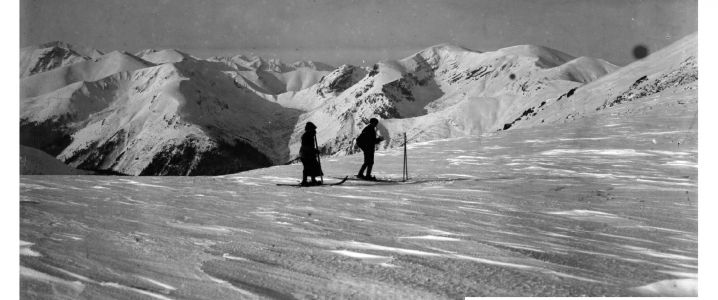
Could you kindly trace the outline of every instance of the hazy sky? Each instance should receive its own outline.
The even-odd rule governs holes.
[[[633,62],[632,49],[641,43],[653,52],[697,30],[697,0],[476,0],[438,1],[299,0],[293,1],[209,0],[131,0],[109,1],[83,0],[20,0],[20,46],[24,47],[57,40],[96,48],[104,52],[123,50],[133,53],[143,49],[175,48],[203,58],[215,55],[255,54],[267,58],[279,58],[285,61],[316,60],[337,66],[346,63],[369,65],[384,59],[400,59],[435,44],[450,43],[481,51],[493,51],[504,47],[526,44],[544,45],[573,55],[600,58],[621,66]]]

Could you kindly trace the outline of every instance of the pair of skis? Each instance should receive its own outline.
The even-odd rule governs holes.
[[[323,183],[323,179],[322,182],[320,184],[316,185],[311,185],[291,184],[275,184],[278,186],[283,186],[302,187],[312,187],[331,186],[335,186],[340,185],[347,181],[348,177],[349,176],[346,176],[340,181],[336,183],[326,184]]]
[[[323,175],[323,171],[321,171],[321,162],[319,153],[317,153],[316,156],[317,160],[319,164],[319,168],[322,175],[320,175],[320,183],[318,184],[303,185],[301,184],[277,184],[277,186],[283,186],[304,187],[308,187],[327,186],[334,186],[343,184],[348,178],[348,176],[347,176],[337,183],[328,184],[324,184]],[[314,136],[315,148],[316,149],[318,149],[318,145],[316,135]]]
[[[310,187],[331,186],[337,186],[342,184],[349,180],[349,176],[345,176],[344,178],[339,178],[337,179],[342,179],[338,182],[329,184],[324,184],[323,182],[317,185],[311,185],[291,184],[275,184],[278,186],[282,186],[303,187]],[[393,180],[377,179],[371,180],[373,179],[365,179],[357,177],[350,180],[373,182],[385,183],[390,182],[394,182]]]
[[[328,184],[324,184],[323,175],[319,175],[321,176],[321,183],[318,185],[312,185],[290,184],[277,184],[277,186],[287,186],[302,187],[325,186],[334,186],[342,184],[348,180],[348,176],[344,177],[340,182],[336,183]],[[407,154],[407,137],[405,132],[404,135],[404,147],[403,170],[403,176],[402,181],[405,181],[409,179],[408,169]],[[360,180],[372,182],[394,182],[393,180],[371,179],[362,178],[358,176],[354,176],[358,178],[355,180]],[[318,145],[316,135],[314,137],[315,149],[318,149]],[[317,153],[317,160],[319,164],[321,171],[321,162],[319,153]]]

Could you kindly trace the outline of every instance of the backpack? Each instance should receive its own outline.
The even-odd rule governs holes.
[[[356,144],[360,149],[364,149],[373,146],[370,137],[363,133],[356,138]]]

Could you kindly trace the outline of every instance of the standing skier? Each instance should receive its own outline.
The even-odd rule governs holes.
[[[385,139],[382,137],[376,138],[376,127],[379,122],[376,118],[372,118],[369,125],[364,128],[357,139],[357,144],[364,154],[364,163],[361,167],[357,176],[358,178],[368,180],[377,180],[371,174],[374,161],[375,146]],[[366,175],[363,174],[366,168]]]
[[[321,184],[316,181],[316,176],[324,176],[316,156],[320,153],[315,147],[316,126],[312,122],[308,122],[305,126],[305,132],[301,138],[301,145],[299,153],[299,156],[304,168],[301,185],[305,186]],[[311,182],[307,182],[307,177],[311,176]]]

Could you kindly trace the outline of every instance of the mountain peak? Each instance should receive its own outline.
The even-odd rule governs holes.
[[[134,54],[136,56],[141,58],[142,57],[146,55],[147,55],[158,52],[154,49],[145,49],[140,51],[139,51]]]
[[[332,71],[336,69],[336,68],[330,65],[324,63],[312,61],[299,61],[288,65],[291,67],[297,68],[301,67],[305,67],[317,70],[318,71]]]
[[[449,43],[442,43],[435,45],[424,50],[428,50],[430,49],[435,50],[445,50],[456,51],[469,52],[473,52],[482,53],[479,51],[477,51],[469,49],[465,47]]]
[[[237,55],[230,58],[233,60],[236,59],[246,61],[250,61],[250,59],[244,55],[240,54]]]
[[[188,54],[178,50],[174,49],[166,49],[158,51],[152,49],[148,49],[137,53],[136,56],[142,59],[155,64],[173,63],[182,61],[188,59],[194,59],[194,57]]]
[[[62,41],[58,41],[60,40],[56,41],[52,41],[38,45],[38,47],[43,48],[58,47],[69,48],[72,46]]]
[[[327,95],[333,95],[335,96],[359,82],[368,72],[360,67],[344,64],[322,78],[317,85],[317,94],[322,97],[327,97]]]
[[[558,66],[575,59],[575,57],[560,51],[543,46],[533,45],[519,45],[500,49],[496,51],[500,53],[534,58],[538,58],[541,65],[549,67]]]
[[[98,58],[105,54],[92,48],[75,46],[66,43],[61,41],[55,41],[35,46],[25,47],[20,50],[20,78],[24,78],[36,74],[52,70],[63,66],[70,65],[80,62]]]
[[[73,51],[79,55],[85,57],[92,58],[96,58],[100,56],[104,55],[104,53],[96,49],[90,47],[73,45],[67,43],[62,41],[53,41],[45,43],[39,45],[26,47],[21,49],[21,52],[32,52],[41,49],[52,48],[56,47]]]

